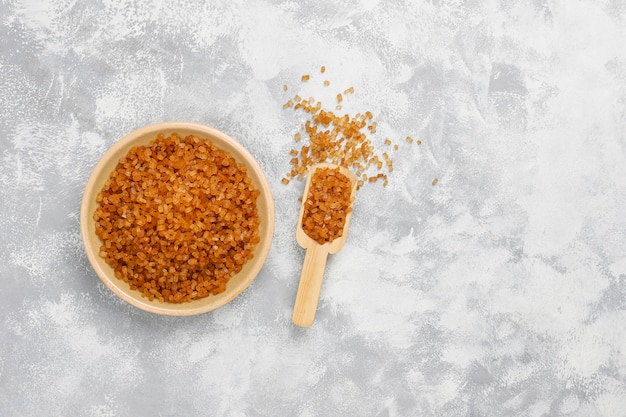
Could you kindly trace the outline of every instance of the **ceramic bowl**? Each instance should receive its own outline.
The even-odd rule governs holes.
[[[164,122],[150,125],[136,130],[122,138],[107,151],[95,167],[88,180],[82,199],[80,218],[81,233],[86,254],[97,275],[107,287],[122,299],[136,307],[149,312],[166,315],[185,316],[208,312],[226,304],[243,292],[253,281],[260,271],[268,255],[272,241],[275,221],[273,197],[267,180],[263,171],[252,155],[239,143],[225,134],[213,128],[197,124],[181,122]],[[182,303],[169,303],[156,300],[151,301],[138,290],[132,290],[129,284],[115,276],[113,270],[99,254],[102,243],[95,231],[94,213],[98,205],[96,198],[120,159],[124,157],[132,147],[146,145],[155,139],[160,132],[166,136],[176,132],[181,138],[192,135],[209,140],[217,147],[231,154],[239,163],[243,163],[247,168],[247,172],[254,185],[260,192],[257,202],[258,213],[261,221],[259,229],[260,241],[253,250],[254,257],[246,263],[241,271],[230,279],[224,292],[204,298]]]

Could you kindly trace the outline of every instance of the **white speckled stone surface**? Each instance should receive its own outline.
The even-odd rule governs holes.
[[[606,0],[460,1],[351,1],[341,6],[331,1],[59,1],[0,1],[0,416],[475,416],[626,416],[626,3]],[[272,250],[259,278],[234,302],[212,313],[188,318],[154,316],[118,300],[98,279],[85,257],[79,232],[79,204],[87,177],[103,152],[125,134],[148,123],[179,119],[211,125],[236,138],[257,157],[273,187],[278,221]],[[380,125],[373,144],[381,150],[386,135],[399,144],[388,188],[369,183],[359,191],[348,239],[343,251],[329,259],[316,322],[309,330],[292,326],[291,313],[304,254],[293,237],[302,183],[281,184],[303,115],[281,107],[296,92],[331,103],[335,93],[351,86],[356,90],[343,104],[350,114],[371,110]],[[318,67],[325,64],[331,86],[324,89]],[[408,135],[423,141],[421,146],[402,141]],[[300,83],[301,74],[313,75],[307,84]]]

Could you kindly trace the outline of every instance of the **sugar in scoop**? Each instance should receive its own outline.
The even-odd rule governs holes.
[[[341,172],[339,167],[329,168],[318,168],[313,172],[310,186],[304,202],[304,211],[301,225],[305,233],[312,239],[321,244],[332,242],[335,239],[342,236],[347,216],[351,211],[351,192],[352,184],[349,178]]]

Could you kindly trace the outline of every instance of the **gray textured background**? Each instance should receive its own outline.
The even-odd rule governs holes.
[[[626,416],[626,4],[622,1],[594,0],[350,2],[240,1],[211,2],[142,0],[62,1],[0,1],[0,415],[5,416],[449,416]],[[214,312],[190,318],[159,317],[136,309],[117,299],[99,280],[86,260],[79,233],[79,204],[88,175],[105,150],[125,134],[148,123],[181,119],[211,125],[236,138],[254,154],[266,172],[275,196],[278,221],[272,249],[261,275],[238,299]],[[352,114],[372,110],[380,129],[373,139],[379,150],[386,135],[399,144],[388,188],[369,183],[359,193],[345,250],[330,258],[316,322],[310,330],[297,329],[289,321],[304,253],[295,243],[294,231],[302,183],[280,184],[288,168],[293,135],[306,118],[281,107],[296,91],[331,102],[334,94],[350,86],[356,87],[343,108]],[[333,85],[324,89],[318,69],[323,64]],[[401,141],[407,134],[424,142],[420,147]],[[305,72],[314,76],[306,85],[298,81]]]

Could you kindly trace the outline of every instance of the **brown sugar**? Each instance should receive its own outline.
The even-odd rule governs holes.
[[[351,192],[352,186],[349,178],[342,174],[338,168],[317,168],[313,174],[304,205],[302,224],[304,232],[311,238],[321,244],[331,242],[335,239],[342,236],[346,218],[351,209]]]
[[[286,177],[289,179],[296,178],[302,179],[308,171],[309,167],[316,163],[328,162],[348,168],[359,178],[371,167],[376,167],[379,171],[384,167],[376,153],[372,141],[365,132],[364,128],[370,134],[375,134],[377,125],[373,118],[373,114],[368,111],[363,114],[357,113],[354,117],[347,114],[339,115],[333,112],[322,108],[322,103],[312,98],[304,99],[297,95],[286,103],[294,103],[293,109],[302,111],[310,115],[302,127],[309,141],[303,144],[298,153],[290,160],[292,167]],[[382,180],[385,185],[387,181],[387,175],[382,173],[374,176],[374,181]],[[301,142],[304,138],[299,131],[295,136],[296,142]],[[365,181],[359,179],[359,187],[364,185]],[[338,94],[337,98],[343,100],[342,94]],[[341,106],[337,105],[335,110],[341,110]],[[390,157],[388,167],[391,163]]]
[[[294,136],[296,142],[301,143],[300,151],[291,149],[291,168],[284,178],[289,180],[295,178],[302,180],[311,166],[317,163],[327,162],[342,166],[353,172],[358,179],[358,188],[369,182],[382,181],[383,186],[388,185],[388,173],[393,172],[393,160],[387,151],[381,155],[376,149],[372,137],[377,134],[378,124],[370,110],[353,115],[340,113],[346,106],[346,98],[348,94],[354,94],[355,88],[351,86],[336,94],[336,102],[332,111],[323,107],[321,101],[317,101],[312,97],[305,99],[297,94],[283,105],[284,109],[291,108],[295,111],[301,111],[307,114],[308,119]],[[386,137],[383,145],[393,147],[393,151],[399,151],[399,144]],[[406,136],[405,142],[409,144],[416,143],[421,146],[422,140],[415,140],[410,136]],[[310,75],[303,75],[301,81],[309,81]],[[330,86],[330,81],[326,79],[322,82],[325,87]],[[325,74],[325,67],[321,66],[320,72]]]
[[[96,199],[99,205],[94,214],[96,233],[102,241],[100,254],[114,270],[116,275],[149,298],[167,302],[181,302],[202,298],[225,291],[227,283],[253,255],[253,251],[259,240],[258,228],[260,223],[256,203],[259,192],[253,185],[245,166],[239,163],[228,153],[215,147],[211,142],[194,136],[180,137],[175,134],[165,137],[160,134],[150,145],[132,148],[119,162]]]

